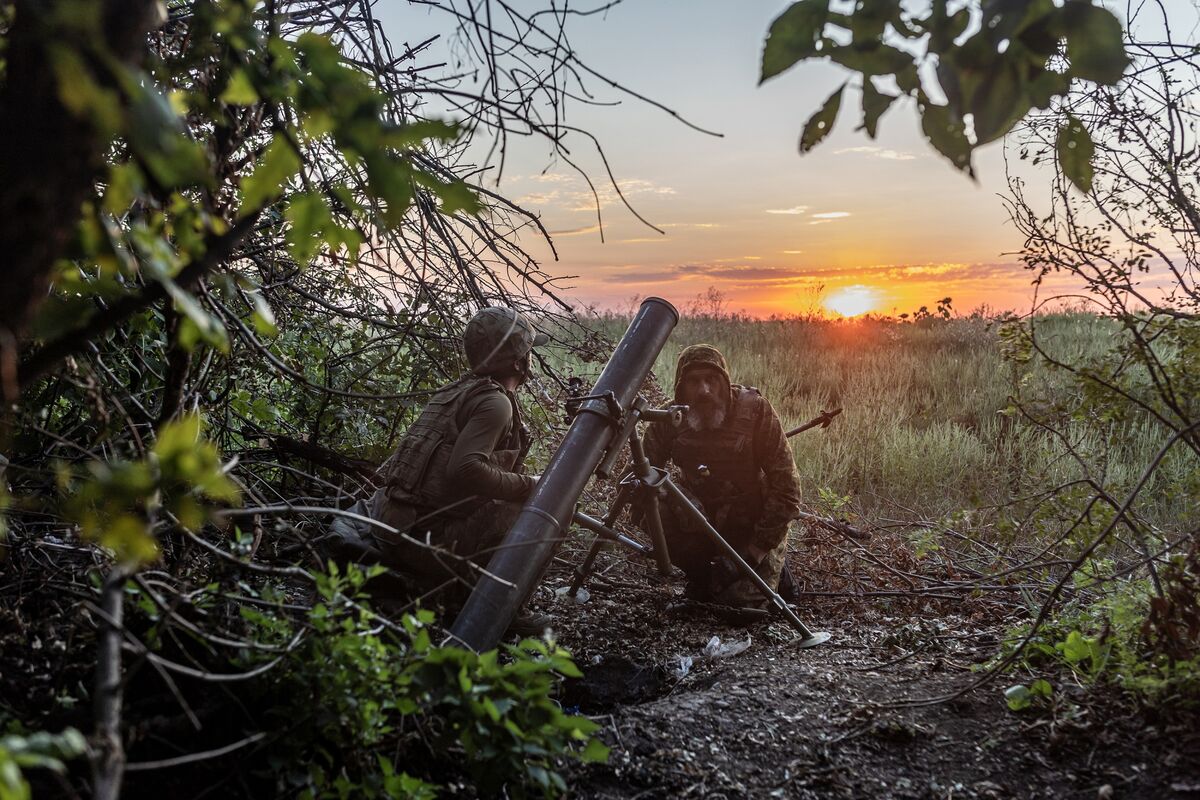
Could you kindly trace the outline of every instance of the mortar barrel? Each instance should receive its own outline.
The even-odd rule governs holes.
[[[495,646],[535,587],[572,520],[576,502],[599,463],[622,421],[612,419],[610,405],[603,399],[584,400],[571,425],[517,519],[488,564],[451,629],[452,637],[480,652]],[[647,377],[657,357],[679,319],[677,309],[661,298],[646,298],[591,391],[596,397],[611,392],[623,410],[629,409]]]

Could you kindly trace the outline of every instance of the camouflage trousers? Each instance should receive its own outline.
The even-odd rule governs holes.
[[[458,608],[464,603],[479,574],[516,519],[521,509],[521,504],[495,500],[484,503],[464,517],[433,516],[413,506],[395,503],[382,488],[371,497],[355,504],[349,511],[371,518],[407,534],[408,538],[351,518],[339,517],[324,540],[326,553],[338,563],[381,564],[395,573],[373,580],[372,594],[390,599],[420,599],[427,606],[434,602],[448,608]]]
[[[669,497],[659,506],[670,559],[688,575],[689,593],[698,599],[739,607],[765,607],[768,601],[755,583],[731,567],[723,552],[677,500]],[[778,589],[788,547],[786,531],[779,544],[766,553],[757,566],[747,547],[756,534],[752,521],[724,519],[725,515],[717,513],[709,514],[700,501],[685,490],[691,501],[710,521],[717,518],[718,524],[714,526],[722,536],[774,591]]]

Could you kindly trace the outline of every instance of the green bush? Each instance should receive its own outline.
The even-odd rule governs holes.
[[[39,732],[26,735],[14,733],[0,737],[0,800],[28,800],[32,797],[30,787],[23,774],[24,770],[32,768],[48,769],[62,773],[65,769],[64,761],[74,759],[86,751],[86,743],[81,733],[73,728],[68,728],[57,734]]]
[[[585,718],[565,714],[552,697],[560,677],[581,676],[567,652],[552,641],[524,640],[518,645],[479,654],[460,647],[434,644],[431,638],[432,613],[424,610],[403,617],[398,625],[390,625],[372,612],[361,596],[364,583],[377,573],[352,567],[343,572],[331,565],[329,574],[318,576],[319,599],[308,615],[309,632],[276,675],[270,694],[281,733],[273,759],[279,791],[307,798],[380,797],[433,797],[438,787],[430,781],[429,770],[438,768],[440,781],[457,763],[475,788],[486,795],[505,790],[510,797],[557,796],[567,787],[555,767],[562,758],[606,761],[609,749],[592,736],[599,726]],[[244,614],[262,630],[269,625],[255,610]]]
[[[1104,560],[1089,564],[1076,575],[1076,587],[1084,591],[1040,627],[1021,655],[1020,665],[1035,673],[1066,673],[1081,685],[1106,685],[1126,692],[1145,702],[1165,707],[1194,707],[1200,700],[1200,629],[1189,630],[1177,620],[1195,616],[1196,598],[1192,596],[1190,610],[1178,603],[1167,608],[1171,598],[1188,589],[1187,579],[1195,580],[1195,573],[1188,571],[1188,559],[1178,555],[1160,579],[1163,593],[1159,594],[1150,578],[1110,578],[1111,562]],[[1012,686],[1006,695],[1011,709],[1023,708],[1030,703],[1020,701],[1027,696]],[[1013,630],[1008,640],[1015,644],[1028,634],[1028,625]],[[1031,697],[1051,694],[1047,692],[1033,692]]]

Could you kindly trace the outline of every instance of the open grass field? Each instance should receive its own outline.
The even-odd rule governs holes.
[[[805,432],[791,439],[807,503],[820,507],[833,498],[851,498],[849,507],[869,520],[937,521],[967,509],[987,511],[1004,505],[1011,515],[1024,505],[1009,503],[1079,477],[1082,463],[1116,493],[1133,483],[1162,441],[1137,415],[1119,421],[1072,417],[1079,393],[1071,377],[1037,360],[1008,359],[999,321],[976,317],[901,322],[874,318],[843,320],[806,319],[752,320],[737,316],[685,316],[657,360],[654,374],[669,391],[678,351],[695,342],[713,343],[726,355],[735,381],[761,389],[789,429],[829,409],[844,409],[828,429]],[[1047,351],[1081,364],[1100,357],[1111,345],[1114,325],[1089,314],[1067,313],[1040,317],[1034,324],[1038,341]],[[1172,505],[1168,484],[1184,481],[1183,465],[1167,463],[1157,479],[1165,485],[1141,511],[1165,520],[1183,510]],[[628,319],[616,316],[595,317],[591,326],[614,340],[622,334]],[[1054,422],[1067,438],[1053,434],[1012,406],[1019,395],[1035,418]]]

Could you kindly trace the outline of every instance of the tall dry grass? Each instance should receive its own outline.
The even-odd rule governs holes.
[[[1162,441],[1152,428],[1136,418],[1100,424],[1095,420],[1069,418],[1075,389],[1071,379],[1036,362],[1022,363],[1004,359],[997,321],[978,317],[906,322],[872,318],[855,320],[791,319],[753,320],[735,316],[702,315],[683,318],[656,362],[655,375],[669,389],[680,349],[697,342],[711,342],[727,356],[734,381],[761,389],[789,429],[832,407],[844,410],[828,429],[804,432],[791,440],[807,502],[817,503],[822,489],[850,498],[859,512],[872,519],[939,519],[963,510],[1007,506],[1012,514],[1012,501],[1077,477],[1080,457],[1115,490],[1132,483]],[[1039,342],[1076,363],[1100,357],[1108,348],[1113,329],[1106,321],[1087,314],[1071,313],[1046,316],[1038,320]],[[1065,421],[1066,440],[1010,410],[1010,399],[1020,390],[1025,397],[1034,394]],[[594,317],[592,327],[614,340],[623,333],[628,318],[610,315]],[[1160,479],[1164,484],[1185,480],[1186,467],[1167,465]],[[594,377],[597,365],[572,363],[566,369]],[[1172,509],[1164,506],[1153,512],[1170,516]]]

